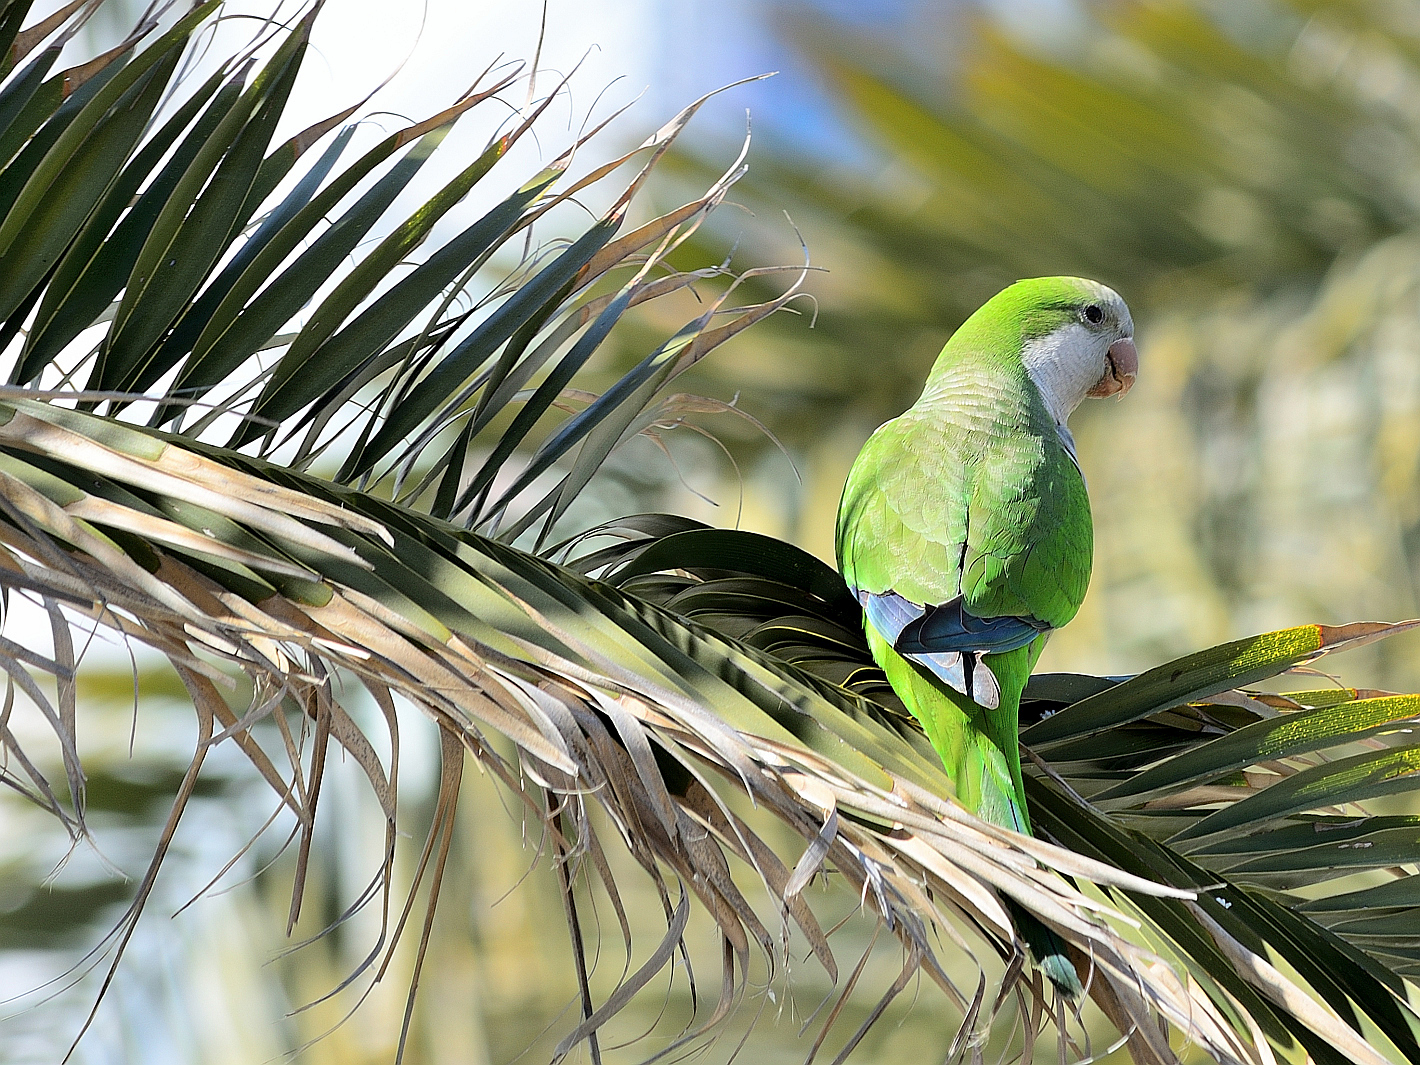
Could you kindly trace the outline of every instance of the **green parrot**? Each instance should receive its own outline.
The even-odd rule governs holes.
[[[955,332],[939,356],[915,405],[874,432],[851,467],[838,512],[836,547],[840,573],[863,607],[866,641],[893,688],[923,728],[953,781],[961,804],[987,821],[1019,832],[1031,833],[1020,769],[1018,718],[1021,693],[1049,633],[1073,619],[1085,595],[1092,563],[1092,526],[1086,486],[1066,419],[1087,396],[1124,395],[1139,372],[1131,315],[1118,293],[1096,282],[1067,276],[1021,280],[992,297]],[[1028,919],[1021,929],[1052,982],[1077,995],[1079,982],[1057,936]]]

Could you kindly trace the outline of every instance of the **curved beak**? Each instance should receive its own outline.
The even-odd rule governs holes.
[[[1126,337],[1114,342],[1109,348],[1106,356],[1107,370],[1100,380],[1087,394],[1092,397],[1123,396],[1132,388],[1137,376],[1139,363],[1137,350],[1132,338]]]

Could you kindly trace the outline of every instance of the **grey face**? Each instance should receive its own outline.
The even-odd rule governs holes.
[[[1107,287],[1088,281],[1089,289],[1073,320],[1046,335],[1027,342],[1022,360],[1057,426],[1064,426],[1070,414],[1088,396],[1122,395],[1131,388],[1138,373],[1138,355],[1133,340],[1133,321],[1122,297]]]

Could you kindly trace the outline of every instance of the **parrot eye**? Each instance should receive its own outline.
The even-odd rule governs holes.
[[[1102,310],[1098,305],[1090,304],[1084,308],[1083,316],[1088,323],[1096,325],[1103,321],[1104,314]]]

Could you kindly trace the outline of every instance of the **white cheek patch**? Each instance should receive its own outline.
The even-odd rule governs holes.
[[[1029,376],[1037,388],[1054,422],[1059,426],[1065,426],[1069,416],[1105,372],[1105,361],[1100,337],[1078,322],[1072,322],[1042,337],[1027,341],[1023,349],[1022,360]]]

